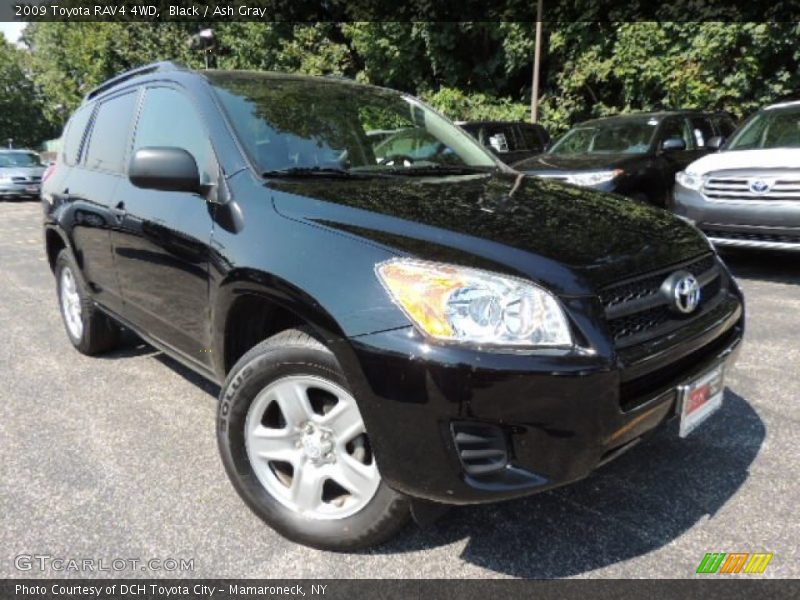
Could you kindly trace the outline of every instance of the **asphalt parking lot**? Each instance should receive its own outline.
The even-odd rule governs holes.
[[[39,203],[0,203],[0,445],[2,449],[0,577],[62,576],[61,571],[18,571],[14,558],[27,553],[69,558],[194,559],[194,572],[124,571],[117,576],[401,578],[522,577],[692,577],[705,552],[771,552],[775,555],[762,577],[799,577],[800,417],[800,257],[760,252],[725,255],[746,293],[749,314],[747,340],[735,370],[729,373],[724,407],[685,441],[672,429],[663,430],[588,479],[567,488],[504,504],[453,509],[429,530],[411,526],[393,542],[365,553],[335,554],[308,549],[282,539],[251,514],[229,484],[218,456],[214,433],[217,388],[135,339],[121,350],[100,358],[83,357],[70,347],[59,316],[52,277],[44,256]]]

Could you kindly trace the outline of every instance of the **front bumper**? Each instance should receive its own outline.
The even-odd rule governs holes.
[[[20,184],[15,183],[11,184],[0,184],[0,198],[38,198],[40,195],[41,188],[40,184],[34,183],[30,183]]]
[[[461,347],[430,345],[411,327],[340,341],[334,349],[357,396],[383,479],[394,489],[418,498],[453,504],[488,502],[523,496],[580,479],[637,443],[646,434],[676,414],[678,399],[676,388],[722,360],[734,361],[743,336],[744,320],[741,299],[732,293],[726,300],[729,310],[718,320],[686,332],[680,343],[662,341],[608,355],[534,355],[489,353]],[[501,430],[506,441],[508,462],[503,469],[484,474],[470,474],[461,460],[453,429],[467,423]]]
[[[706,234],[711,242],[717,247],[733,247],[756,248],[789,251],[800,251],[800,201],[755,200],[751,199],[722,201],[708,199],[699,191],[691,190],[676,183],[675,190],[675,213],[691,221]]]
[[[574,174],[579,174],[582,172],[564,171],[525,171],[526,175],[538,177],[542,179],[564,183],[569,183],[577,187],[609,193],[619,193],[621,178],[616,178],[592,185],[583,185],[567,182],[567,176]]]

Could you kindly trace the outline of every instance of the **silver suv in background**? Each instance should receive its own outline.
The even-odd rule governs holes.
[[[0,149],[0,199],[9,198],[13,199],[20,198],[39,199],[42,179],[45,169],[38,154],[32,150],[14,149]]]
[[[708,155],[694,162],[676,175],[675,196],[675,210],[677,214],[695,223],[716,246],[800,251],[800,100],[765,107],[746,120],[719,153]]]

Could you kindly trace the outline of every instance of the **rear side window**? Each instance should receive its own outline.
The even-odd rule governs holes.
[[[734,122],[730,117],[725,116],[717,117],[716,124],[717,124],[718,134],[726,138],[730,136],[735,130],[736,126]]]
[[[702,148],[706,146],[711,138],[714,137],[714,130],[710,119],[706,117],[691,117],[690,122],[695,141],[698,148]]]
[[[142,110],[138,122],[133,151],[146,147],[176,147],[184,149],[193,155],[202,176],[207,179],[213,166],[212,153],[208,134],[203,122],[189,98],[180,92],[171,88],[161,87],[147,89]]]
[[[94,105],[81,107],[72,117],[67,125],[63,147],[63,157],[66,164],[72,166],[78,162],[79,156],[80,146],[84,136],[86,128],[92,113]]]
[[[519,130],[522,142],[521,149],[523,149],[538,152],[542,152],[544,149],[545,141],[541,139],[539,131],[535,127],[527,125],[520,125]]]
[[[487,125],[482,129],[481,141],[485,146],[489,147],[499,153],[506,153],[518,149],[518,144],[515,136],[513,127],[502,125]]]
[[[124,95],[115,97],[102,103],[99,108],[94,123],[86,156],[86,168],[119,173],[123,173],[130,126],[135,109],[137,94],[133,92]]]

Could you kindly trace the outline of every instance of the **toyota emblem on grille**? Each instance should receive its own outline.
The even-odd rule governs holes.
[[[774,182],[759,178],[749,180],[749,188],[752,193],[757,194],[764,194],[770,191]]]
[[[691,273],[675,273],[672,278],[674,282],[672,286],[672,302],[675,309],[679,312],[685,314],[692,313],[697,307],[699,303],[701,295],[701,288],[696,278]]]

